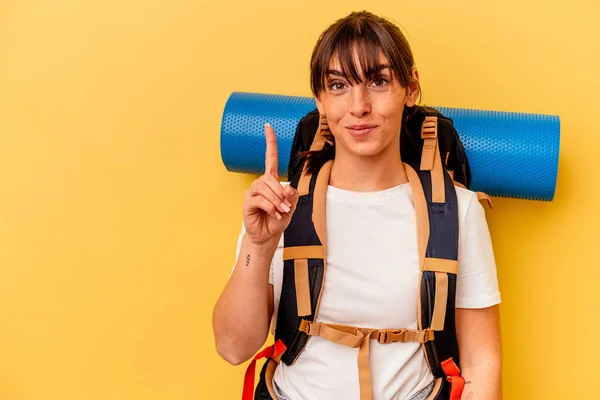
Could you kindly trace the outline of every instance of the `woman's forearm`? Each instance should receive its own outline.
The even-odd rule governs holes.
[[[269,269],[275,251],[277,247],[278,239],[259,245],[252,243],[245,234],[242,240],[240,251],[234,270],[221,296],[215,306],[213,316],[213,326],[217,351],[224,359],[233,364],[239,364],[250,358],[263,345],[268,333],[273,307],[273,292],[269,280]]]
[[[462,375],[465,380],[465,386],[460,400],[501,400],[501,366],[499,360],[494,361],[490,360],[489,362],[485,362],[468,368],[463,368]]]
[[[499,313],[499,305],[480,309],[456,309],[456,323],[460,357],[460,367],[466,384],[460,400],[501,400],[501,381],[502,359]]]

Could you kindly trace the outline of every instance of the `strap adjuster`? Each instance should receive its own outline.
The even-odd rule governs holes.
[[[426,119],[423,123],[421,129],[421,138],[424,139],[430,138],[434,139],[437,138],[437,118],[429,120],[426,117]]]
[[[425,331],[424,338],[424,342],[426,342],[434,340],[435,336],[434,330],[432,329],[426,329]]]
[[[310,331],[310,321],[308,320],[302,319],[299,327],[298,330],[308,335]]]
[[[386,344],[394,342],[403,342],[405,338],[405,334],[407,331],[407,329],[388,329],[379,332],[378,339],[377,339],[380,344]]]

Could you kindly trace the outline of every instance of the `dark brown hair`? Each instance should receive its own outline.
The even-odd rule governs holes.
[[[337,57],[345,78],[352,84],[362,83],[361,75],[370,81],[379,75],[380,53],[388,60],[388,66],[394,72],[391,79],[399,79],[401,86],[407,88],[412,78],[412,69],[415,63],[409,43],[398,27],[390,21],[366,11],[352,13],[329,26],[320,36],[313,50],[310,65],[310,78],[311,90],[316,98],[326,89],[327,74],[332,58]],[[328,142],[322,150],[312,152],[308,151],[300,154],[309,164],[308,172],[314,172],[327,161],[334,158],[335,154],[334,137],[330,134],[325,135]],[[359,64],[358,66],[354,57],[356,51]],[[358,71],[359,65],[363,71]]]
[[[347,80],[353,84],[362,83],[361,75],[357,70],[357,66],[353,57],[356,50],[362,71],[362,75],[368,79],[372,79],[379,73],[380,51],[388,61],[391,69],[400,80],[402,87],[407,87],[411,79],[411,70],[414,65],[414,59],[409,45],[405,37],[397,26],[385,19],[366,11],[352,13],[334,23],[322,33],[313,50],[310,67],[311,71],[311,89],[316,98],[325,88],[325,83],[331,59],[336,55],[341,65],[342,72]]]

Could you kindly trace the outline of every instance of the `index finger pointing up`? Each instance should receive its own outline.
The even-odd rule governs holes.
[[[270,125],[271,124],[266,123],[265,126],[266,149],[265,160],[265,174],[269,174],[275,177],[275,178],[279,178],[278,173],[278,153],[276,137],[274,130]]]

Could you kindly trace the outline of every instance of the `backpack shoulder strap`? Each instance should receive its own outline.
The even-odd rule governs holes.
[[[412,191],[416,214],[417,227],[418,256],[420,271],[420,278],[418,312],[418,329],[431,329],[435,331],[434,340],[422,344],[425,355],[434,376],[440,378],[452,377],[457,383],[449,386],[444,382],[442,390],[446,393],[455,395],[460,386],[459,356],[455,322],[455,304],[458,267],[458,210],[456,192],[451,178],[447,171],[442,170],[444,182],[444,203],[435,202],[433,196],[434,180],[432,171],[416,171],[406,163],[405,166]]]
[[[326,267],[327,242],[325,220],[326,193],[333,161],[327,161],[316,173],[310,174],[306,164],[297,182],[299,200],[291,221],[284,234],[284,249],[283,253],[284,267],[282,287],[274,339],[283,341],[287,349],[280,359],[288,365],[293,364],[306,345],[309,335],[299,329],[302,320],[315,321],[321,297]],[[325,118],[320,118],[320,123],[311,146],[311,150],[321,150],[326,142],[323,133],[329,129]]]

